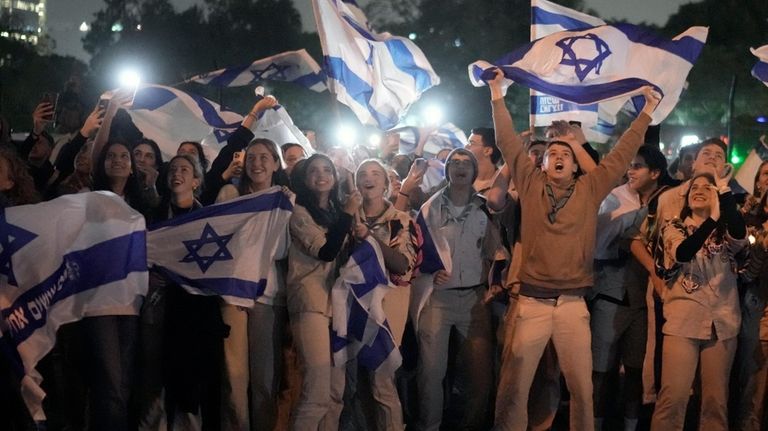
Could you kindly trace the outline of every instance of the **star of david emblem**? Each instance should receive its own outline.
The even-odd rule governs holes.
[[[258,71],[259,70],[252,71],[257,78],[257,80],[263,79],[267,79],[280,80],[287,81],[288,79],[285,72],[295,66],[289,64],[285,64],[281,65],[273,63],[270,63],[265,69]]]
[[[6,275],[9,285],[18,286],[13,269],[11,258],[15,253],[38,236],[35,234],[17,226],[11,224],[6,221],[5,210],[0,213],[0,274]]]
[[[182,241],[187,249],[188,253],[180,262],[185,263],[193,262],[197,264],[204,274],[216,261],[224,261],[233,259],[232,255],[226,247],[234,234],[219,236],[215,230],[207,222],[200,238],[195,240],[190,240]],[[200,255],[204,247],[210,244],[216,245],[216,249],[214,253],[209,255]]]
[[[612,54],[606,42],[594,34],[589,33],[584,35],[578,36],[568,37],[558,41],[555,45],[561,48],[563,52],[563,56],[560,64],[574,67],[576,75],[581,83],[584,81],[590,72],[595,71],[595,74],[599,74],[604,60]],[[591,50],[593,54],[592,58],[580,58],[576,51],[583,55],[585,51],[589,52]]]

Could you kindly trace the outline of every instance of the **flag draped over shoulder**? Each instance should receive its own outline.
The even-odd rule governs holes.
[[[410,40],[385,33],[376,33],[371,30],[366,18],[353,0],[313,0],[314,13],[324,55],[324,67],[328,79],[327,84],[338,100],[349,107],[363,124],[378,126],[381,130],[389,130],[395,126],[411,104],[417,100],[424,91],[439,83],[439,78],[420,49]]]
[[[683,89],[687,75],[703,49],[708,31],[707,27],[694,27],[670,40],[656,34],[648,28],[627,24],[600,26],[577,31],[564,31],[541,38],[506,55],[495,63],[504,73],[507,78],[544,93],[575,103],[584,105],[612,101],[612,112],[618,112],[625,102],[626,97],[636,95],[643,86],[650,85],[663,95],[663,99],[652,115],[652,124],[657,124],[664,120],[674,108]],[[475,86],[483,85],[483,80],[492,78],[491,63],[477,62],[469,66],[470,78]]]
[[[416,222],[421,232],[423,240],[421,251],[421,264],[419,268],[419,274],[412,282],[412,298],[409,309],[410,319],[417,328],[420,313],[434,289],[433,278],[435,272],[443,270],[451,274],[452,268],[452,262],[450,248],[448,241],[437,227],[443,225],[441,206],[445,187],[434,194],[421,208],[417,216]]]
[[[230,134],[235,131],[244,119],[240,114],[230,111],[207,99],[197,95],[169,87],[148,84],[140,86],[136,93],[133,105],[128,111],[133,122],[146,137],[157,142],[166,160],[175,155],[180,143],[186,141],[202,142],[208,160],[213,160],[226,142]],[[310,144],[281,105],[263,113],[254,126],[254,137],[268,138],[280,145],[289,142],[299,143],[306,149],[312,150]]]
[[[354,247],[347,263],[340,270],[340,275],[332,289],[332,348],[335,367],[343,367],[349,360],[357,359],[359,364],[371,370],[394,372],[401,365],[402,359],[386,319],[383,307],[383,299],[387,292],[395,287],[390,281],[384,266],[383,256],[376,240],[370,236]]]
[[[220,295],[227,303],[249,307],[254,306],[254,300],[276,283],[274,275],[270,277],[278,250],[288,242],[288,224],[293,207],[292,200],[277,185],[261,192],[247,195],[234,200],[203,208],[150,227],[147,244],[148,262],[161,269],[174,281],[193,294],[210,295]]]
[[[600,108],[600,104],[580,105],[532,90],[530,111],[534,127],[546,127],[556,120],[577,121],[581,122],[586,137],[589,141],[603,143],[607,141],[613,133],[615,126],[615,116]],[[546,0],[531,0],[531,22],[530,37],[531,41],[565,30],[577,30],[606,24],[603,20]]]
[[[768,45],[764,45],[756,49],[752,48],[750,50],[759,60],[755,65],[751,71],[752,76],[763,82],[768,87]]]
[[[316,61],[309,55],[305,49],[286,52],[255,61],[247,65],[221,69],[192,77],[184,82],[191,82],[218,87],[234,87],[251,85],[263,80],[281,81],[295,83],[317,92],[324,92],[327,88],[324,82],[325,77]]]
[[[145,222],[143,216],[131,208],[118,196],[109,192],[92,192],[65,196],[44,203],[7,208],[0,212],[0,306],[2,336],[0,343],[20,379],[21,392],[33,418],[43,420],[42,400],[45,395],[40,386],[42,378],[34,366],[54,347],[58,326],[119,307],[133,307],[138,315],[141,297],[146,294],[148,287]]]

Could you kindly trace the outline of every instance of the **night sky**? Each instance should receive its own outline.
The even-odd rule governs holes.
[[[87,61],[89,56],[83,51],[80,39],[82,35],[78,29],[82,21],[91,21],[95,12],[102,8],[104,4],[102,0],[48,0],[48,26],[51,36],[55,39],[57,44],[55,52],[62,55],[71,55]],[[586,6],[600,12],[601,17],[609,19],[626,19],[633,23],[647,22],[662,25],[666,22],[668,16],[675,12],[680,5],[693,2],[688,0],[585,0]],[[315,27],[310,0],[293,0],[301,14],[304,28],[313,31]],[[202,3],[202,0],[170,0],[178,10],[183,10],[196,3]],[[358,0],[361,5],[366,4],[368,0]]]

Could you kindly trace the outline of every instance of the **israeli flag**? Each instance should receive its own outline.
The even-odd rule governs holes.
[[[703,48],[708,32],[707,27],[693,27],[671,40],[665,39],[646,28],[629,24],[600,26],[578,31],[565,31],[546,36],[508,54],[496,62],[507,78],[544,93],[581,105],[612,101],[607,111],[618,112],[628,97],[638,94],[641,87],[650,85],[663,95],[663,99],[652,115],[652,124],[657,124],[664,120],[677,104],[688,74]],[[483,85],[483,80],[491,78],[490,63],[478,62],[469,66],[471,80],[475,86]]]
[[[102,315],[117,307],[133,307],[134,313],[138,315],[142,296],[146,295],[148,284],[145,221],[141,214],[130,208],[123,199],[110,192],[93,192],[64,196],[45,203],[13,207],[0,211],[0,328],[2,335],[0,340],[20,380],[21,393],[34,420],[45,420],[42,403],[45,394],[40,387],[43,378],[35,369],[37,363],[54,347],[57,329],[63,324],[79,320],[87,315]]]
[[[409,313],[414,326],[418,326],[419,316],[434,289],[433,279],[434,273],[442,269],[451,274],[452,268],[452,263],[450,247],[447,238],[440,232],[439,227],[443,225],[441,204],[445,187],[434,194],[422,206],[417,216],[416,223],[421,233],[423,241],[421,249],[421,263],[419,267],[419,275],[414,278],[412,286],[412,299],[410,306]]]
[[[764,45],[756,49],[751,47],[750,50],[759,60],[755,65],[751,71],[752,76],[763,82],[768,87],[768,45]]]
[[[322,92],[326,90],[325,77],[316,61],[309,55],[305,49],[286,52],[255,61],[247,65],[222,69],[195,76],[185,81],[218,87],[236,87],[250,85],[265,80],[290,82],[300,85],[317,92]]]
[[[256,299],[270,291],[277,289],[277,277],[270,277],[279,250],[287,248],[289,219],[293,209],[293,203],[280,187],[276,186],[261,192],[247,195],[234,200],[203,208],[150,227],[147,248],[148,262],[161,270],[191,294],[222,296],[226,303],[252,308]]]
[[[428,138],[424,146],[423,151],[424,155],[434,156],[442,150],[447,149],[462,148],[467,145],[468,141],[466,134],[459,128],[452,123],[445,123],[437,128]],[[415,127],[410,126],[392,130],[400,134],[399,154],[412,154],[416,149],[419,139],[419,130]]]
[[[186,141],[194,141],[202,143],[207,159],[213,161],[230,136],[240,125],[244,117],[200,96],[173,88],[158,85],[144,84],[137,89],[132,106],[127,109],[128,114],[144,136],[157,142],[166,161],[174,156],[180,143]],[[279,105],[271,110],[265,111],[251,129],[255,137],[271,139],[279,145],[290,142],[301,144],[310,155],[313,151],[305,136],[295,125],[284,107]],[[112,98],[115,90],[102,94],[102,98]]]
[[[349,107],[363,124],[373,125],[383,130],[392,129],[405,114],[409,106],[418,99],[423,92],[441,82],[419,48],[410,40],[385,33],[376,33],[371,30],[365,16],[353,0],[313,0],[314,13],[324,55],[325,69],[330,90],[336,95],[337,100]]]
[[[401,365],[402,359],[386,319],[383,307],[383,299],[389,290],[396,288],[390,281],[385,269],[383,256],[376,240],[369,236],[354,248],[347,263],[340,269],[340,274],[331,291],[332,303],[332,350],[335,367],[343,367],[349,360],[357,358],[359,364],[370,370],[382,371],[392,373]]]
[[[530,112],[533,126],[538,127],[547,127],[555,120],[577,121],[581,123],[586,138],[592,142],[605,143],[613,134],[616,120],[616,116],[599,109],[599,104],[585,105],[579,105],[551,96],[531,90]],[[546,0],[531,0],[531,22],[530,35],[531,41],[562,31],[583,29],[606,24],[603,20]]]

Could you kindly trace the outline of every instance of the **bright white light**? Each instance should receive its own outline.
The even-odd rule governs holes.
[[[683,147],[691,145],[696,144],[700,141],[699,137],[695,135],[683,135],[680,141],[680,146]]]
[[[140,76],[137,71],[129,69],[121,71],[118,77],[120,87],[125,88],[134,88],[138,86],[141,80]]]
[[[376,133],[370,135],[368,141],[371,147],[378,147],[380,143],[382,138],[380,134]]]
[[[426,124],[426,125],[435,126],[440,125],[443,118],[443,114],[442,109],[435,105],[428,105],[422,113],[422,117]]]
[[[412,32],[410,34],[409,32],[408,38],[411,40],[416,40],[417,36],[417,34]]]
[[[348,125],[341,125],[337,131],[336,136],[339,144],[346,146],[353,146],[357,138],[357,133],[356,129]]]
[[[111,30],[113,32],[121,32],[123,29],[123,27],[121,23],[116,23],[112,25]]]
[[[87,22],[83,21],[79,27],[79,31],[82,32],[87,32],[91,29],[90,28]]]
[[[659,149],[663,151],[665,149],[666,145],[664,143],[660,142],[659,145]]]
[[[136,30],[141,31],[142,29],[142,28],[141,24],[137,24],[136,29]]]
[[[754,244],[756,242],[756,238],[752,235],[750,234],[748,237],[749,242],[750,244]]]

